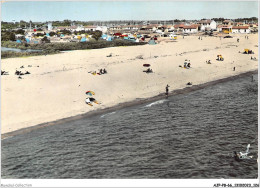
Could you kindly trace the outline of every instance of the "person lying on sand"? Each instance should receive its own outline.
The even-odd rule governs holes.
[[[1,69],[1,75],[7,75],[8,73],[9,72],[3,71]]]
[[[149,68],[146,70],[142,72],[150,73],[153,73],[153,70]]]

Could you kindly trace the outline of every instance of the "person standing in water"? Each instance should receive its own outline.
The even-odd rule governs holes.
[[[169,89],[167,88],[171,87],[167,84],[166,89],[166,94],[167,98],[168,96]]]

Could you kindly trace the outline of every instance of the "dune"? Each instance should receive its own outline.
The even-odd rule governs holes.
[[[258,70],[258,60],[251,60],[251,56],[258,58],[258,34],[250,34],[248,40],[242,35],[236,34],[233,38],[205,37],[202,40],[198,40],[198,36],[185,36],[185,38],[179,37],[175,42],[165,39],[161,39],[157,45],[151,45],[123,47],[117,47],[101,49],[71,51],[54,55],[27,57],[29,58],[17,58],[3,59],[1,65],[1,69],[9,72],[9,75],[5,75],[1,77],[1,130],[3,134],[30,127],[47,122],[50,122],[65,118],[87,113],[94,110],[99,110],[114,106],[120,103],[124,103],[138,99],[144,99],[159,95],[165,92],[165,85],[170,85],[169,92],[187,87],[186,83],[191,82],[196,85],[232,76],[251,71]],[[90,90],[95,92],[94,98],[99,102],[91,107],[85,103],[86,96],[85,92]],[[28,71],[32,74],[24,75],[21,80],[14,74],[16,69],[24,72]],[[97,71],[102,68],[107,70],[108,74],[98,75],[92,75],[89,71]],[[142,71],[146,69],[142,64],[150,64],[154,72],[148,74]],[[185,59],[190,60],[191,68],[187,69],[182,68]],[[251,49],[256,53],[251,55],[241,53],[247,48]],[[224,57],[224,61],[217,61],[216,58],[219,53]],[[206,64],[206,60],[211,60],[211,64]]]

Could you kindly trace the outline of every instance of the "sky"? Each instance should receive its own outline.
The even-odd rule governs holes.
[[[169,20],[180,19],[193,20],[191,19],[214,18],[223,17],[232,19],[236,18],[253,17],[258,17],[258,1],[8,1],[1,4],[1,20],[9,22],[13,20],[18,21],[22,20],[27,21],[39,22],[52,21],[61,21],[65,19],[83,21],[97,21],[120,20]]]

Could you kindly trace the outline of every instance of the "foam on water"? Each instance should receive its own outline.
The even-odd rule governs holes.
[[[144,107],[152,107],[150,106],[161,104],[167,101],[166,99],[162,99],[164,100],[160,100],[149,104]]]
[[[108,113],[100,116],[100,118],[104,118],[104,117],[112,115],[116,113],[117,112],[110,112],[112,113]]]

